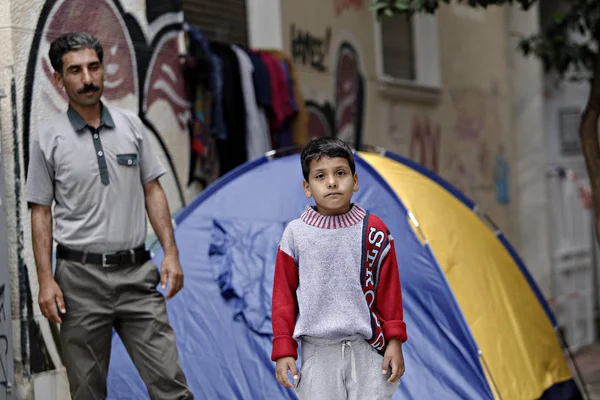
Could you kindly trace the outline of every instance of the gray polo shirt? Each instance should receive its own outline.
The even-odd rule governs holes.
[[[110,252],[129,249],[144,244],[147,232],[147,223],[143,185],[159,177],[166,172],[151,148],[145,126],[137,115],[127,110],[103,105],[100,126],[97,130],[87,125],[78,113],[71,108],[47,124],[32,141],[27,182],[25,188],[25,198],[27,202],[45,205],[54,205],[54,238],[58,243],[73,249],[94,252]]]

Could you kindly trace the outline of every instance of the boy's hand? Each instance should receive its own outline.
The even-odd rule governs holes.
[[[390,363],[392,368],[392,373],[390,377],[387,381],[389,383],[395,382],[404,374],[405,370],[405,365],[402,350],[402,342],[397,339],[390,339],[388,343],[387,348],[384,354],[384,359],[382,367],[382,373],[387,374]]]
[[[292,357],[285,357],[279,358],[276,362],[276,375],[278,382],[288,388],[292,388],[296,387],[289,381],[288,374],[288,370],[291,371],[295,382],[297,382],[299,378],[298,373],[296,367],[295,359]]]

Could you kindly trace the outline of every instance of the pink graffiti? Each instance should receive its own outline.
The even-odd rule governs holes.
[[[154,57],[150,65],[149,84],[148,83],[146,102],[147,106],[146,111],[157,101],[161,99],[167,101],[171,106],[176,116],[181,129],[185,129],[189,118],[189,109],[190,105],[183,76],[183,67],[179,60],[177,36],[173,34],[173,37],[163,42],[161,46],[156,49],[154,53]]]
[[[414,115],[411,129],[410,148],[410,158],[436,173],[438,172],[438,163],[440,146],[441,132],[440,126],[436,123],[432,123],[429,117],[424,116]]]
[[[337,108],[336,112],[337,130],[337,134],[343,137],[349,135],[354,139],[354,132],[356,132],[356,120],[359,112],[363,112],[359,108],[360,104],[359,93],[359,86],[360,72],[358,62],[358,56],[355,49],[348,45],[342,45],[339,52],[339,56],[337,68],[336,97]]]
[[[451,97],[453,101],[457,116],[455,126],[455,130],[458,135],[459,139],[470,141],[478,139],[481,135],[485,127],[486,119],[486,97],[478,90],[472,90],[468,89],[460,90],[456,89],[451,91]]]
[[[336,16],[341,15],[344,11],[348,10],[353,9],[359,10],[364,8],[364,0],[333,0],[333,4]]]
[[[335,131],[334,122],[333,109],[329,103],[322,104],[318,104],[310,100],[305,102],[309,118],[308,128],[309,136],[309,141],[323,136],[334,136]]]
[[[105,79],[104,97],[108,100],[114,100],[122,98],[130,94],[135,94],[135,87],[134,52],[127,40],[128,36],[123,20],[105,0],[95,1],[93,8],[89,6],[89,2],[84,0],[65,0],[57,10],[44,35],[45,41],[50,42],[64,32],[86,32],[97,37],[103,46],[104,51]],[[45,56],[42,60],[42,67],[49,79],[53,82],[53,70]],[[67,101],[67,97],[62,90],[56,88],[62,97]]]

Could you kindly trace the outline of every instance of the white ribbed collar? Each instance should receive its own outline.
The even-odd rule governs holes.
[[[346,228],[356,224],[362,221],[366,214],[365,210],[355,204],[352,204],[351,208],[347,213],[339,215],[330,216],[326,216],[319,213],[311,206],[307,206],[304,212],[301,216],[301,220],[308,224],[319,228],[326,229]]]

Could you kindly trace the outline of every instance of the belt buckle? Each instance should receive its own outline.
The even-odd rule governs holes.
[[[102,253],[102,265],[104,268],[116,265],[118,264],[108,264],[107,261],[107,256],[113,256],[119,254],[117,253]]]
[[[105,267],[119,265],[119,261],[116,261],[118,262],[112,264],[108,264],[106,258],[108,256],[115,256],[121,258],[121,257],[129,255],[131,259],[131,264],[135,264],[136,259],[136,255],[134,249],[128,249],[130,250],[126,250],[112,253],[102,253],[102,266]]]

